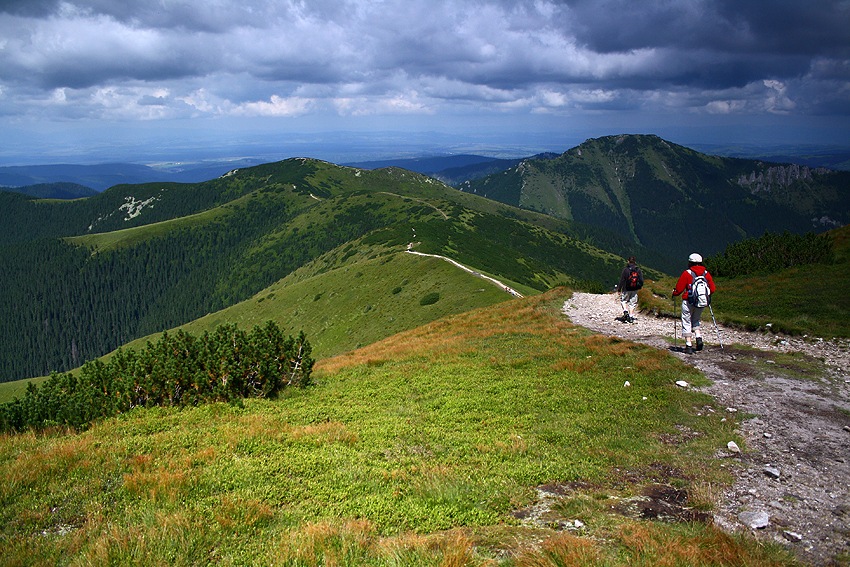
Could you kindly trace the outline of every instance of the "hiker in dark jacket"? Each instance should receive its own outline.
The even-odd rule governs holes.
[[[620,294],[620,300],[623,311],[622,322],[627,323],[632,323],[636,322],[634,315],[637,304],[637,295],[643,284],[643,279],[642,272],[636,264],[636,260],[634,256],[630,256],[623,270],[621,276],[617,289]]]
[[[712,277],[703,264],[703,260],[701,254],[693,253],[688,257],[688,267],[680,276],[672,293],[674,302],[676,296],[681,295],[682,299],[681,315],[682,333],[686,342],[685,354],[694,354],[692,336],[696,338],[696,351],[703,350],[703,342],[700,329],[700,319],[704,307],[695,306],[689,299],[689,290],[697,276],[704,276],[711,295],[715,293],[715,285]]]

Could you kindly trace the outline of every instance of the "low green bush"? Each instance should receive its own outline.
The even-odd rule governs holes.
[[[198,338],[181,330],[170,336],[166,331],[155,344],[148,343],[139,353],[131,349],[118,351],[107,363],[100,360],[88,361],[77,375],[70,373],[55,373],[38,388],[30,382],[24,396],[0,406],[0,431],[19,431],[57,426],[69,426],[80,430],[96,419],[123,413],[135,407],[172,406],[192,406],[207,402],[222,401],[234,402],[249,397],[275,397],[284,386],[304,386],[309,384],[313,365],[310,346],[302,331],[297,339],[285,336],[274,322],[268,321],[263,327],[255,326],[249,334],[232,324],[222,325]]]
[[[420,305],[425,306],[434,304],[438,302],[440,298],[440,294],[435,292],[431,292],[423,296],[420,300]]]

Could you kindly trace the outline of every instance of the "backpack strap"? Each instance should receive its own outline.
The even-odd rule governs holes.
[[[691,295],[693,295],[693,290],[692,288],[695,283],[696,275],[694,271],[689,268],[685,271],[690,275],[692,279],[690,283],[686,287],[684,291],[688,294],[686,299],[690,304],[695,298]]]

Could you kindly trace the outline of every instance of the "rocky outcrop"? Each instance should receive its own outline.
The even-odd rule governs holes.
[[[753,171],[748,175],[741,175],[737,180],[738,185],[749,189],[752,193],[765,192],[770,192],[778,188],[786,188],[800,180],[811,181],[815,175],[823,175],[830,171],[824,168],[812,168],[795,164],[770,166],[760,171]]]

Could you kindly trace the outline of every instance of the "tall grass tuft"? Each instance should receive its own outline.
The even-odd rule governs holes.
[[[611,564],[603,559],[604,555],[600,547],[592,540],[580,538],[569,533],[561,533],[550,538],[544,542],[539,551],[526,552],[516,559],[516,567],[597,567]]]

